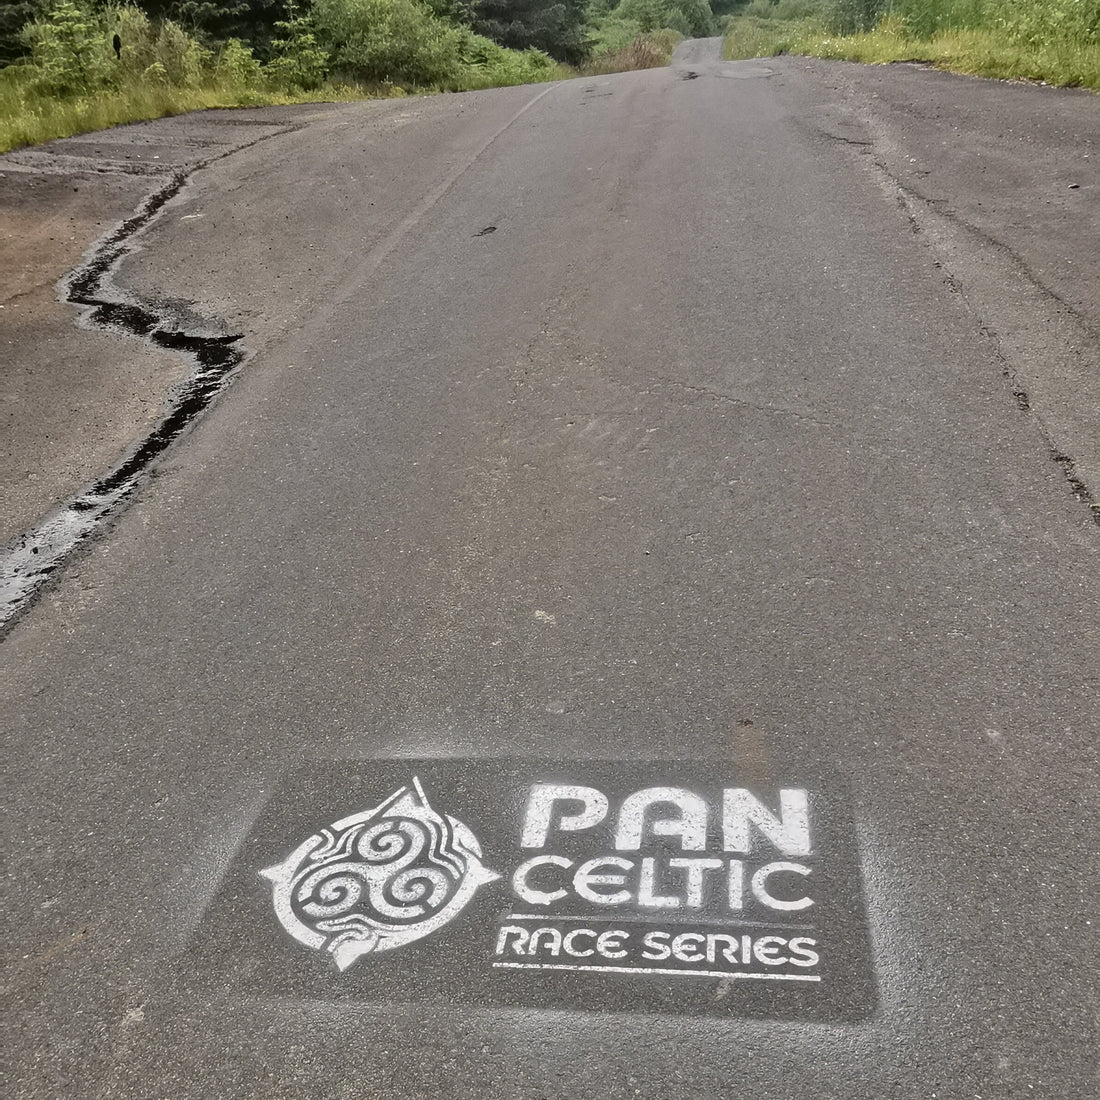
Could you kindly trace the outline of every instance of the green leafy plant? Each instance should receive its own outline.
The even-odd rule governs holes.
[[[275,85],[303,91],[314,91],[322,86],[331,64],[331,56],[318,40],[312,20],[300,13],[296,6],[292,6],[287,20],[275,23],[280,36],[272,42],[272,56],[266,68],[268,79]]]
[[[219,84],[252,88],[257,86],[263,81],[263,70],[259,61],[253,56],[252,51],[236,38],[231,38],[225,42],[217,53],[214,68],[214,77]]]
[[[311,11],[319,42],[331,53],[333,70],[346,79],[367,83],[391,83],[412,86],[440,86],[456,82],[461,70],[461,36],[455,27],[430,13],[414,0],[315,0]]]
[[[86,93],[107,83],[113,73],[111,40],[107,38],[101,15],[85,0],[55,0],[44,16],[31,22],[23,29],[22,36],[30,51],[30,59],[40,89],[58,95]]]

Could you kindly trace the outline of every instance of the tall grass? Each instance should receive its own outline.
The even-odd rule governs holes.
[[[1057,85],[1100,89],[1100,0],[777,0],[755,0],[727,23],[725,50],[728,59],[773,55],[787,52],[863,62],[924,61],[945,69],[992,77],[1029,79]]]
[[[661,67],[668,64],[675,47],[682,37],[678,32],[668,29],[639,34],[618,49],[609,49],[597,54],[577,69],[581,76],[601,75]]]

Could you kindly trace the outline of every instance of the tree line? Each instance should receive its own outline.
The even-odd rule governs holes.
[[[576,64],[585,58],[588,0],[424,0],[415,4],[427,14],[454,25],[461,25],[505,47],[520,50],[535,48],[562,62]],[[154,21],[169,20],[208,45],[237,39],[262,62],[272,57],[276,42],[285,37],[279,25],[311,20],[315,4],[306,0],[134,0],[133,5]],[[58,5],[52,0],[13,0],[0,7],[0,66],[30,55],[32,46],[25,29],[36,21],[48,21]],[[395,6],[379,4],[376,9]]]

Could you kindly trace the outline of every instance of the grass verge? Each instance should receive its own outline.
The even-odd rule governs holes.
[[[1031,80],[1057,86],[1077,86],[1100,91],[1100,46],[1063,39],[1024,43],[994,28],[944,30],[925,38],[912,34],[902,20],[887,17],[871,31],[847,35],[830,34],[821,20],[815,17],[785,20],[746,15],[730,19],[725,36],[724,55],[728,60],[773,56],[788,53],[875,64],[905,61],[928,63],[940,69],[984,77]]]
[[[10,76],[15,67],[0,71],[0,152],[126,123],[170,116],[203,109],[281,105],[314,101],[341,101],[404,94],[400,89],[365,89],[348,85],[333,85],[314,92],[290,93],[229,86],[187,87],[162,87],[151,84],[132,85],[71,98],[42,95],[28,89]]]

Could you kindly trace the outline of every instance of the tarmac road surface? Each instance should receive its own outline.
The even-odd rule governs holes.
[[[163,452],[130,503],[81,544],[13,625],[0,654],[8,768],[8,1095],[24,1097],[620,1098],[1083,1098],[1096,1095],[1096,785],[1100,704],[1100,533],[1096,520],[1096,186],[1098,100],[1080,93],[787,59],[725,64],[710,40],[683,44],[670,69],[407,102],[314,107],[198,172],[151,219],[110,285],[185,330],[238,335],[248,355],[231,385]],[[202,116],[139,130],[184,144]],[[126,356],[141,338],[72,331]]]

